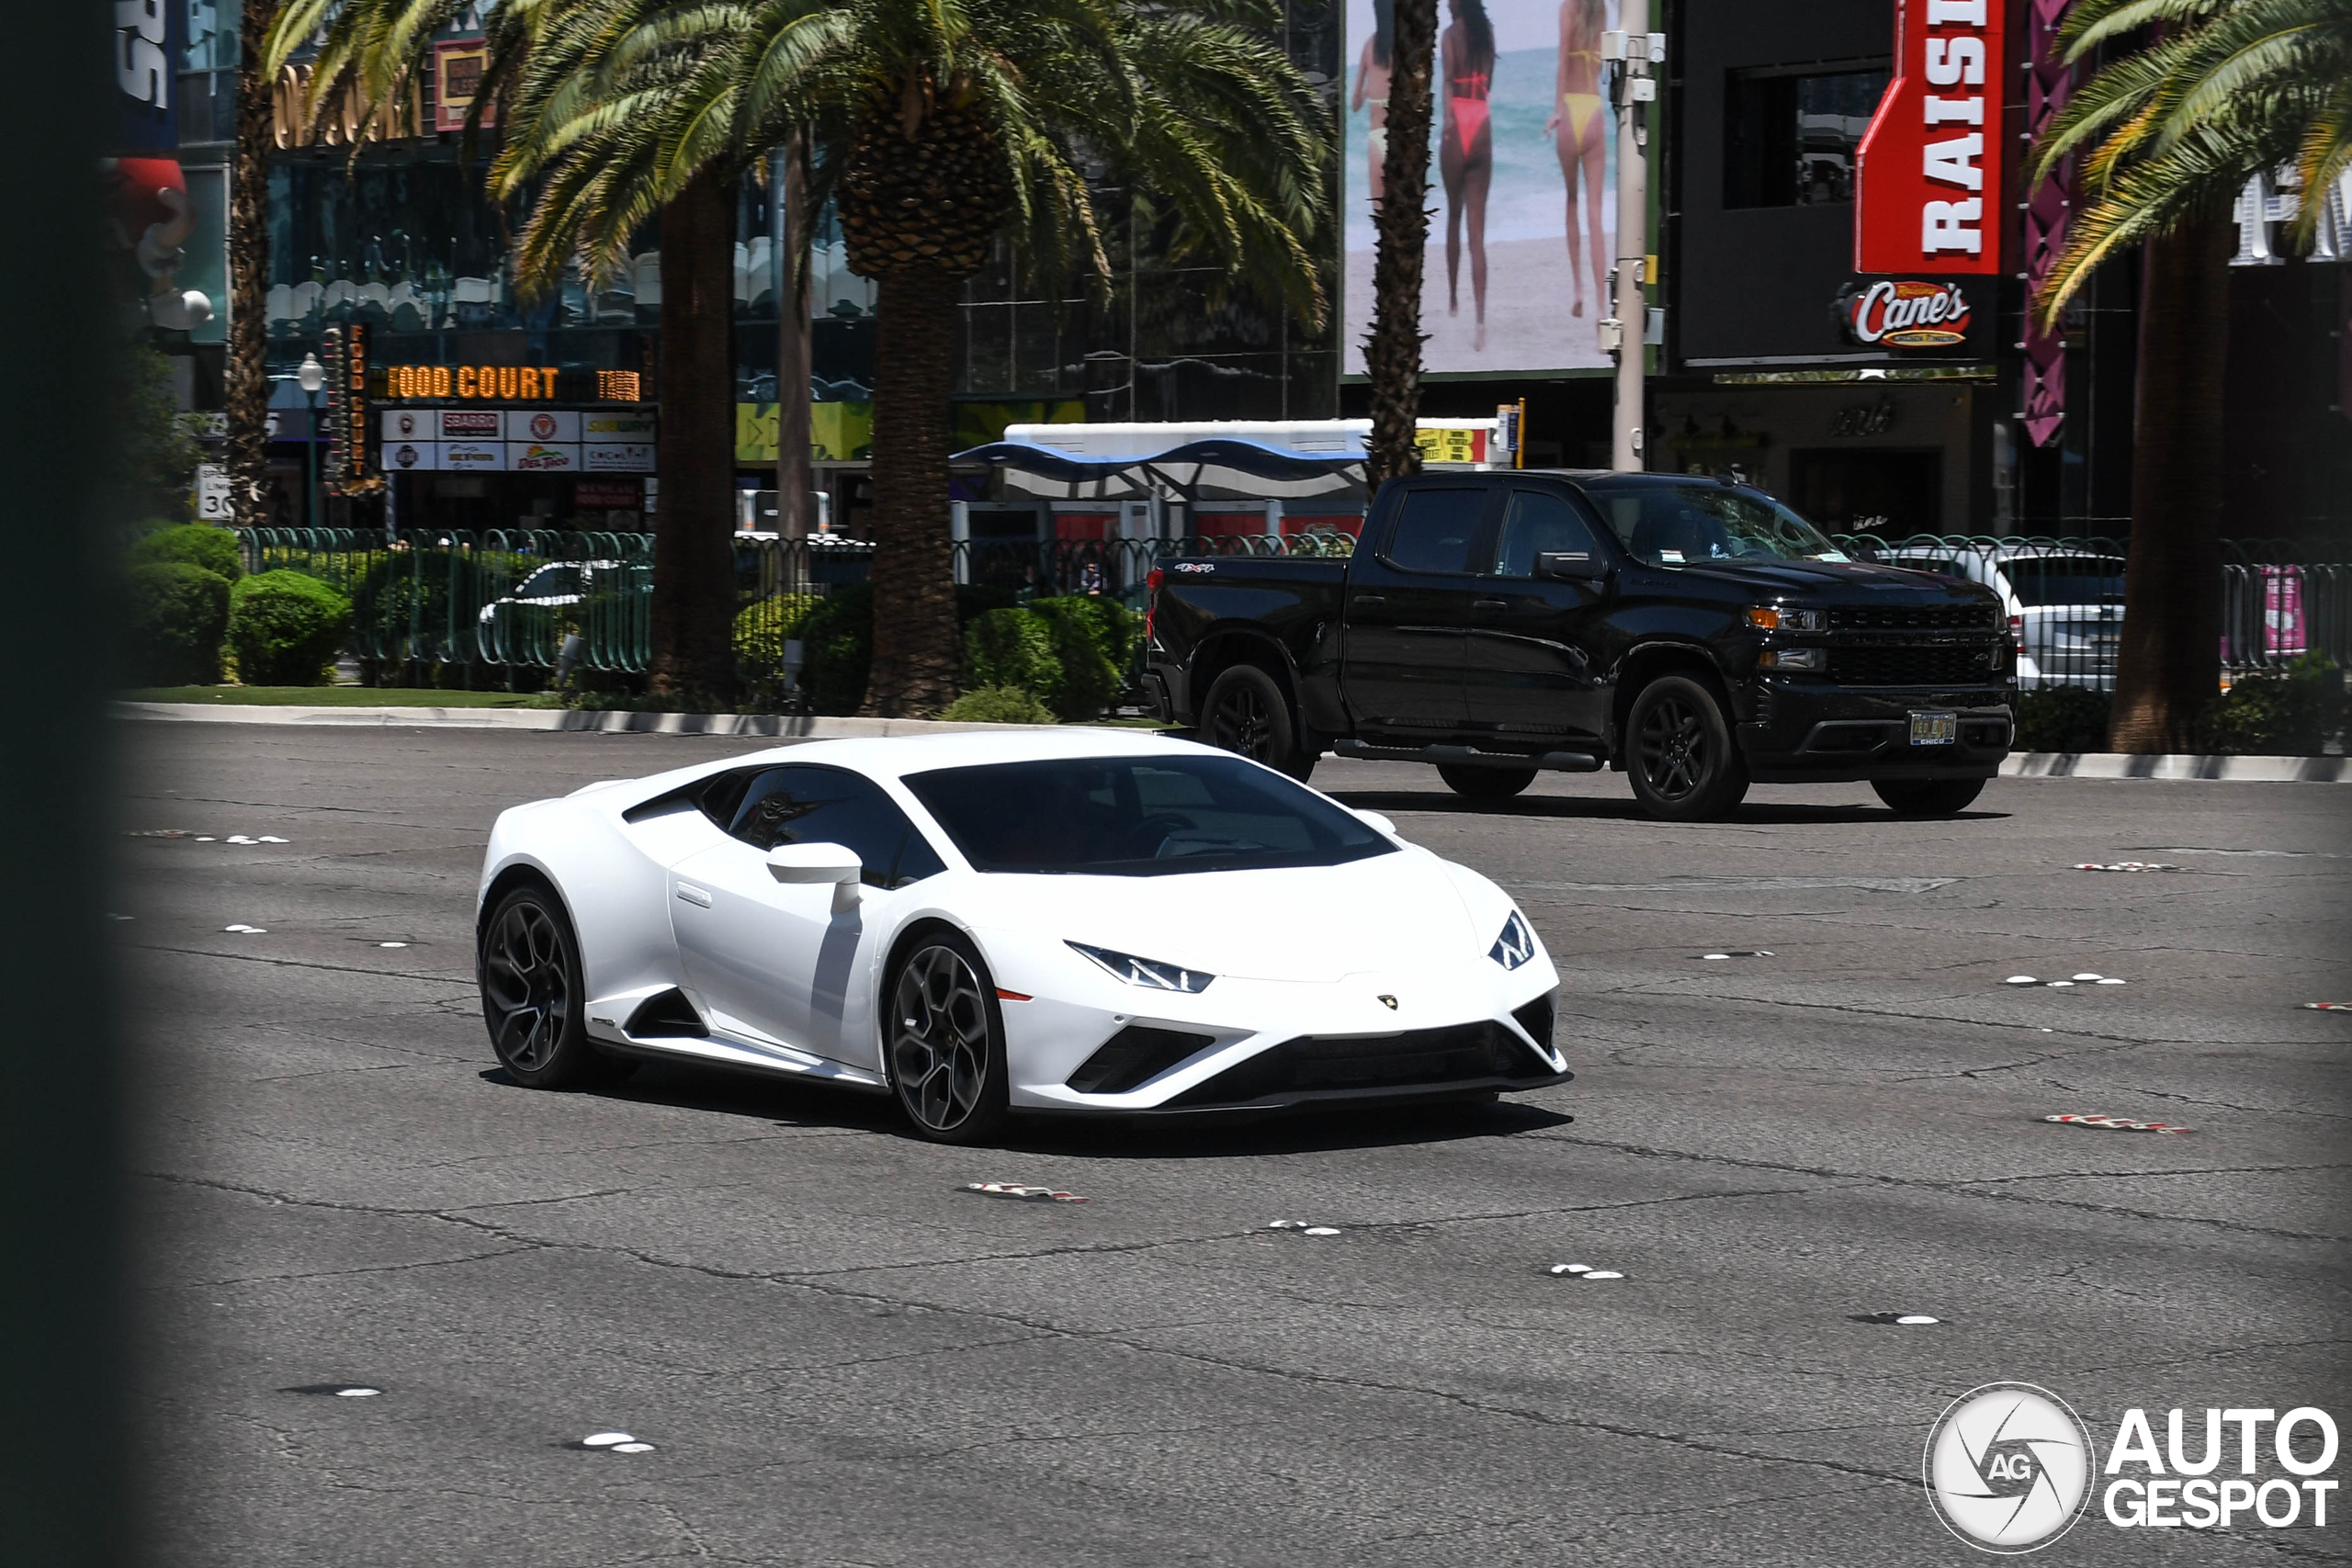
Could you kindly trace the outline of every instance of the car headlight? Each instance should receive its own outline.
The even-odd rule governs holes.
[[[1069,941],[1066,943],[1122,982],[1150,988],[1195,994],[1205,989],[1216,976],[1170,964]]]
[[[1507,970],[1516,970],[1534,958],[1537,949],[1535,938],[1521,914],[1515,908],[1509,917],[1489,953],[1489,957]]]
[[[1815,609],[1795,609],[1775,606],[1754,606],[1746,611],[1746,619],[1751,626],[1767,631],[1817,632],[1826,629],[1825,611]]]

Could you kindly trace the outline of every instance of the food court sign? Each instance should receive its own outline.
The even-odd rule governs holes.
[[[2005,5],[1999,0],[1895,0],[1896,69],[1856,154],[1856,271],[1866,274],[1990,275],[1999,271],[2003,161]]]

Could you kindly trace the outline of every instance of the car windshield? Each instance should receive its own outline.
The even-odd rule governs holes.
[[[2021,606],[2036,606],[2121,604],[2124,594],[2124,561],[2116,558],[2046,556],[2012,558],[2001,563],[2001,569]]]
[[[906,776],[904,781],[976,870],[991,873],[1137,875],[1334,865],[1395,851],[1395,845],[1355,816],[1279,775],[1233,756],[1174,755],[1044,760],[941,770]]]
[[[1849,558],[1816,528],[1791,510],[1758,493],[1705,481],[1683,484],[1589,485],[1586,492],[1631,555],[1650,565],[1672,566],[1734,559],[1798,559],[1842,561]]]

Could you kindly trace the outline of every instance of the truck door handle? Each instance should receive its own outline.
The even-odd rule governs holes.
[[[1473,600],[1473,608],[1484,610],[1500,610],[1509,608],[1509,602],[1503,599],[1492,598],[1480,598]]]
[[[1384,604],[1387,602],[1385,595],[1374,593],[1359,592],[1354,594],[1352,602],[1359,604]]]

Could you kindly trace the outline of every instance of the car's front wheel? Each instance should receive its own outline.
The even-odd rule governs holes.
[[[992,1134],[1008,1118],[1008,1076],[1001,1008],[988,966],[975,946],[959,933],[940,929],[919,935],[898,965],[889,986],[886,1048],[888,1076],[902,1110],[922,1137],[944,1143],[969,1144]]]
[[[1637,800],[1653,816],[1666,820],[1707,821],[1728,815],[1745,795],[1750,782],[1744,758],[1739,753],[1720,704],[1705,685],[1686,676],[1668,675],[1652,682],[1637,694],[1628,716],[1626,770]]]
[[[1919,817],[1949,816],[1965,809],[1980,795],[1985,781],[1982,779],[1889,779],[1874,781],[1872,788],[1884,804],[1899,815]]]
[[[1237,665],[1222,672],[1211,685],[1200,710],[1199,737],[1210,744],[1277,769],[1303,782],[1308,780],[1317,757],[1317,748],[1308,744],[1300,722],[1280,685],[1267,671],[1254,665]]]
[[[1514,796],[1524,791],[1536,778],[1536,770],[1468,766],[1442,765],[1437,769],[1441,778],[1454,793],[1473,801],[1498,801]]]
[[[576,933],[560,901],[549,888],[527,884],[504,894],[483,924],[478,948],[478,977],[486,1024],[496,1058],[508,1074],[526,1087],[554,1089],[614,1080],[629,1066],[597,1049],[585,1033],[585,993]]]

